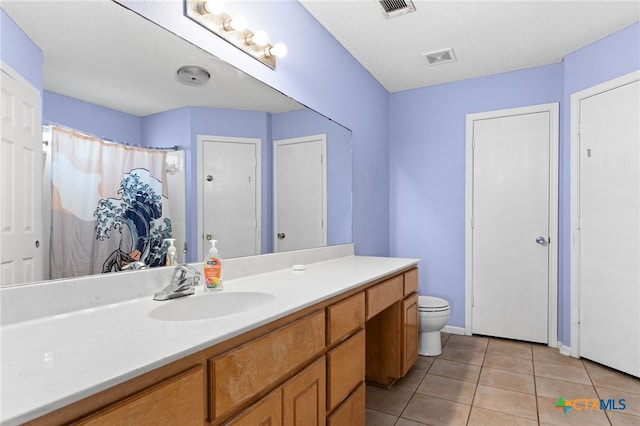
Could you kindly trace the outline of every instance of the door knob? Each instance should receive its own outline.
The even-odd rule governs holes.
[[[542,236],[538,236],[535,241],[536,241],[537,244],[544,245],[547,243],[546,238]]]
[[[285,233],[278,233],[277,236],[277,238],[281,240],[285,238]]]
[[[208,241],[212,240],[212,234],[206,234],[206,238]]]

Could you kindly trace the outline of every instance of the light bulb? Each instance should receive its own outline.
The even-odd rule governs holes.
[[[251,44],[254,44],[258,46],[264,46],[268,44],[268,34],[264,31],[256,31],[251,37]]]
[[[207,0],[198,4],[198,10],[200,14],[212,14],[217,15],[221,14],[224,10],[224,4],[222,0]]]
[[[247,21],[242,15],[238,15],[228,20],[224,23],[224,29],[227,31],[235,30],[240,32],[244,31],[247,27]]]
[[[282,43],[278,43],[274,45],[276,46],[268,47],[265,50],[265,55],[268,57],[274,56],[280,58],[286,56],[287,52],[287,46]]]

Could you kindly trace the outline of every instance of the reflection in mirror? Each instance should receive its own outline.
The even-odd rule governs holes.
[[[4,0],[1,6],[3,15],[2,42],[15,47],[21,62],[30,64],[37,78],[23,77],[42,92],[42,123],[133,146],[180,148],[167,154],[166,169],[173,235],[177,239],[178,261],[194,262],[202,259],[206,236],[220,240],[219,247],[224,256],[227,247],[231,257],[272,252],[277,249],[276,234],[296,232],[276,229],[274,214],[276,192],[274,188],[274,141],[293,141],[301,138],[322,137],[325,141],[326,156],[322,158],[325,182],[321,200],[326,211],[321,218],[326,245],[351,243],[351,134],[349,130],[223,62],[206,52],[116,3],[107,0],[61,2]],[[249,244],[244,243],[239,231],[224,235],[224,231],[235,229],[234,214],[208,229],[204,219],[221,215],[222,205],[231,206],[238,212],[247,210],[241,204],[223,199],[206,199],[206,193],[197,191],[211,174],[213,180],[222,181],[226,178],[220,166],[209,171],[198,151],[200,141],[228,141],[238,139],[259,140],[255,179],[247,175],[242,179],[253,180],[254,202]],[[42,267],[31,276],[14,282],[36,281],[50,277],[48,261],[51,220],[49,211],[43,207],[43,237],[38,253]],[[184,85],[178,81],[177,70],[183,65],[196,65],[207,70],[212,77],[201,86]],[[44,183],[41,196],[45,204],[50,206],[50,185]],[[301,201],[287,201],[293,216],[300,212]],[[38,82],[38,67],[42,68],[43,81]],[[47,182],[48,170],[45,165],[43,181]],[[290,188],[293,193],[301,193],[302,189]],[[11,68],[10,64],[3,53],[2,60]],[[289,165],[298,164],[294,155]],[[13,284],[4,279],[2,285]],[[2,257],[6,254],[3,241]]]

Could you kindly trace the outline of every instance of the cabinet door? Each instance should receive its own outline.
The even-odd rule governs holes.
[[[403,323],[402,356],[402,375],[404,376],[417,360],[418,356],[418,296],[416,292],[414,294],[404,299],[402,303]]]
[[[348,398],[348,399],[337,408],[329,417],[327,421],[327,426],[365,426],[366,415],[365,404],[365,386],[363,382]]]
[[[325,410],[326,386],[326,366],[325,357],[322,357],[304,370],[288,381],[283,387],[283,426],[320,426],[325,424],[326,411]]]
[[[200,365],[178,375],[163,381],[158,384],[78,422],[73,423],[79,425],[136,425],[144,425],[148,424],[161,425],[204,425],[204,378],[203,367]]]
[[[255,404],[227,423],[228,426],[278,426],[282,425],[282,391],[280,388]]]

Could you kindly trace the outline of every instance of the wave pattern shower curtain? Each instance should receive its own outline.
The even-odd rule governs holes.
[[[50,259],[51,278],[71,277],[99,273],[118,271],[125,265],[134,261],[141,261],[150,266],[164,266],[166,251],[162,240],[171,237],[171,224],[168,208],[166,177],[166,151],[146,149],[113,143],[62,128],[52,127],[51,177],[52,181],[51,242]]]

